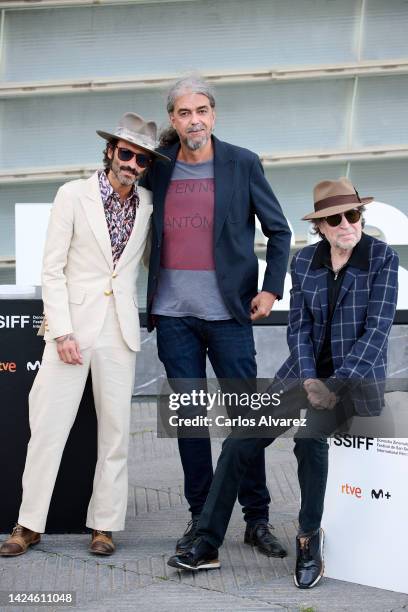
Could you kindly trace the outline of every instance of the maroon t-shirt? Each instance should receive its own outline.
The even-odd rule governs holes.
[[[208,320],[218,320],[232,318],[225,305],[219,289],[215,271],[213,240],[214,212],[214,183],[213,160],[198,164],[187,164],[183,162],[177,162],[168,189],[165,200],[162,257],[157,291],[154,299],[152,313],[170,316],[194,316]]]

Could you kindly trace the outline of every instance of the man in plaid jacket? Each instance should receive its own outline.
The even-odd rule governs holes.
[[[298,588],[314,587],[323,575],[323,532],[320,526],[323,510],[328,468],[328,446],[326,437],[343,426],[352,415],[376,416],[380,413],[383,405],[387,362],[387,344],[396,309],[398,285],[398,255],[385,243],[363,233],[364,220],[362,216],[364,205],[372,202],[374,198],[361,198],[347,178],[319,182],[314,189],[314,211],[302,218],[313,222],[315,232],[322,238],[318,243],[305,247],[294,256],[291,266],[292,281],[291,300],[287,338],[290,354],[276,374],[276,383],[286,392],[288,411],[293,398],[298,398],[299,382],[308,404],[308,433],[296,435],[294,451],[298,461],[298,473],[301,492],[301,507],[299,515],[299,532],[296,540],[297,556],[294,580]],[[170,566],[188,569],[219,567],[218,548],[222,543],[234,505],[240,480],[256,450],[273,442],[273,437],[230,437],[224,443],[210,491],[199,521],[196,540],[188,553],[172,557],[169,561]],[[285,405],[285,392],[281,400]]]

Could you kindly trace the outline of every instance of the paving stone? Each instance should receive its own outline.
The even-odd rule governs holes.
[[[288,609],[279,605],[274,605],[254,599],[222,593],[198,585],[192,586],[174,583],[170,581],[159,581],[135,592],[126,594],[121,596],[121,612],[139,610],[140,608],[144,612],[156,612],[161,609],[166,612],[179,612],[181,608],[187,610],[194,610],[194,612],[222,612],[243,610],[251,611],[278,610],[282,612]],[[110,612],[114,609],[118,610],[116,598],[109,598],[97,604],[89,604],[81,608],[81,612]]]
[[[282,578],[241,588],[238,592],[244,596],[257,597],[261,600],[271,602],[292,608],[311,608],[317,612],[322,612],[348,610],[370,612],[389,612],[402,606],[408,607],[408,596],[390,591],[373,588],[332,579],[325,578],[319,583],[318,587],[305,591],[294,588],[293,583],[286,578]]]

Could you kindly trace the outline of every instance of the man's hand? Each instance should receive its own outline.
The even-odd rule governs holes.
[[[314,408],[319,409],[333,409],[337,401],[337,396],[325,386],[323,382],[317,379],[308,379],[304,381],[303,386],[307,394],[307,399]]]
[[[63,362],[68,364],[75,365],[82,365],[83,361],[79,346],[73,334],[67,334],[67,335],[56,338],[58,355]]]
[[[266,317],[270,314],[274,303],[278,295],[265,291],[261,291],[252,299],[251,304],[251,321]]]

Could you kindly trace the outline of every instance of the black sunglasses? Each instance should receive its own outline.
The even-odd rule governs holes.
[[[354,224],[358,222],[361,217],[361,211],[357,209],[353,209],[343,213],[339,214],[335,214],[324,218],[330,227],[335,227],[341,224],[343,214],[347,220],[350,224]]]
[[[127,162],[131,160],[135,157],[137,165],[141,168],[147,168],[153,162],[153,158],[146,154],[140,153],[136,153],[126,148],[120,147],[116,145],[115,149],[116,148],[118,152],[118,159],[124,162]]]

